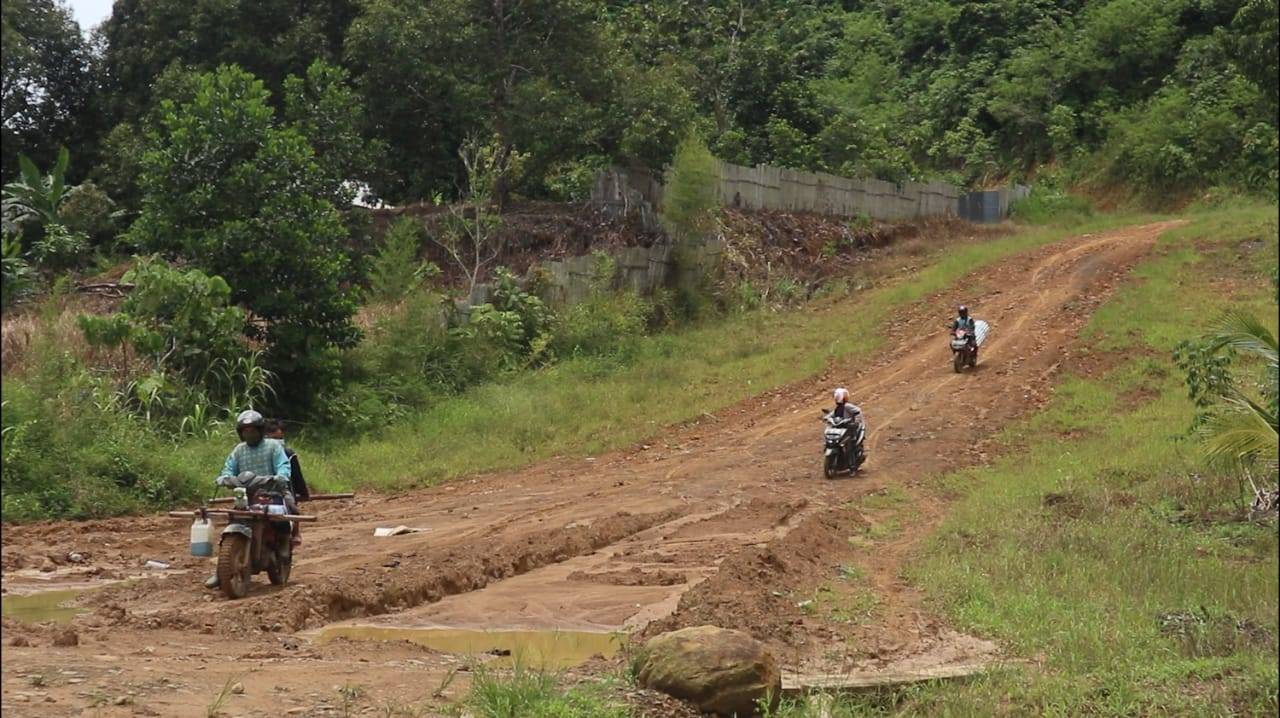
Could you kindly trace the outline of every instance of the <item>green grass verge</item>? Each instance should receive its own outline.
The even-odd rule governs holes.
[[[1047,409],[1003,432],[1001,441],[1014,451],[987,467],[939,478],[938,490],[959,499],[923,557],[909,573],[960,629],[997,640],[1011,655],[1036,661],[1037,667],[999,672],[971,682],[940,683],[837,701],[832,716],[891,715],[1108,715],[1276,715],[1278,685],[1276,651],[1279,570],[1276,529],[1226,518],[1242,499],[1236,479],[1206,470],[1186,432],[1192,410],[1170,352],[1177,341],[1199,335],[1221,310],[1233,305],[1275,318],[1269,278],[1277,262],[1274,206],[1234,208],[1190,215],[1191,225],[1161,237],[1155,256],[1138,267],[1132,280],[1092,317],[1083,341],[1119,360],[1103,377],[1065,377]],[[790,717],[817,715],[816,702],[799,702],[779,712]]]

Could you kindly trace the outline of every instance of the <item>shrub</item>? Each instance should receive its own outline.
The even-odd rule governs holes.
[[[136,285],[123,303],[120,312],[106,317],[80,316],[80,326],[89,344],[129,351],[141,359],[139,372],[117,377],[116,403],[152,421],[175,418],[182,430],[203,431],[211,429],[221,417],[263,400],[270,376],[258,365],[257,354],[241,341],[246,319],[241,309],[229,305],[230,287],[219,277],[210,277],[197,270],[177,270],[154,258],[146,258],[122,277]]]
[[[115,204],[107,194],[90,181],[72,188],[68,193],[60,208],[61,219],[69,230],[82,234],[95,244],[102,244],[109,240],[113,231],[116,214]]]
[[[645,300],[632,292],[612,294],[597,292],[584,301],[567,309],[557,319],[548,345],[557,358],[584,356],[613,356],[624,359],[629,353],[632,339],[644,333],[652,308]]]
[[[717,194],[719,175],[719,164],[699,135],[691,133],[678,145],[672,164],[666,171],[662,203],[661,220],[668,233],[678,241],[687,242],[699,239],[715,225],[715,210],[719,205]]]
[[[550,168],[544,181],[547,191],[554,200],[569,202],[580,202],[588,199],[597,174],[608,166],[607,158],[595,155],[589,155],[581,159],[557,163]]]
[[[550,328],[552,321],[552,313],[534,292],[525,291],[509,270],[500,267],[495,271],[491,286],[492,306],[498,310],[510,313],[514,316],[519,326],[518,351],[526,355],[532,354]]]
[[[31,245],[31,255],[39,267],[55,270],[63,270],[75,266],[84,258],[89,243],[86,234],[75,231],[60,223],[45,224],[36,234],[36,238]]]
[[[1026,198],[1013,202],[1010,207],[1010,216],[1016,220],[1032,224],[1061,224],[1066,225],[1079,224],[1093,215],[1094,210],[1091,202],[1085,197],[1074,195],[1050,186],[1035,186]]]
[[[398,301],[423,281],[437,274],[440,270],[432,264],[418,259],[425,233],[421,224],[409,217],[405,217],[392,224],[384,236],[381,247],[372,259],[369,274],[369,288],[373,299],[380,301]]]
[[[0,240],[0,300],[0,307],[8,308],[14,303],[21,300],[35,284],[35,274],[29,263],[22,257],[22,248],[17,234],[6,230]]]

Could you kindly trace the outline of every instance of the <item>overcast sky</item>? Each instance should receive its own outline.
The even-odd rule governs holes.
[[[87,32],[110,16],[113,0],[67,0],[67,4],[71,7],[74,17],[81,27],[82,31]]]

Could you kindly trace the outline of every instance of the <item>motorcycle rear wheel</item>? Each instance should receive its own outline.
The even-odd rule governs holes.
[[[249,538],[239,534],[228,534],[223,536],[220,543],[216,571],[221,592],[227,599],[236,599],[244,597],[248,593],[251,577],[249,569]]]

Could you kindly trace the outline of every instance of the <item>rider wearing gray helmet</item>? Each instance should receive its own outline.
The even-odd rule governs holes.
[[[241,441],[233,449],[227,458],[222,471],[215,480],[216,485],[222,486],[224,481],[247,471],[262,476],[277,476],[288,480],[291,476],[291,464],[281,441],[264,437],[265,419],[258,411],[246,410],[237,415],[236,432]],[[206,587],[215,588],[219,585],[216,573],[205,582]],[[285,498],[291,512],[296,512],[291,494]]]

